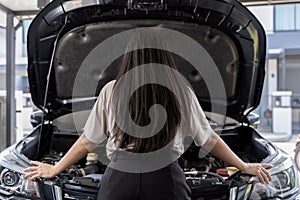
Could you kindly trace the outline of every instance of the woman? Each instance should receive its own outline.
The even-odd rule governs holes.
[[[261,182],[266,183],[272,180],[270,174],[265,168],[272,167],[267,164],[245,163],[235,154],[230,149],[218,135],[212,130],[198,101],[192,90],[177,71],[171,53],[162,49],[167,46],[158,31],[146,28],[138,30],[131,40],[126,51],[120,71],[116,79],[106,84],[102,89],[84,128],[84,132],[68,152],[55,166],[35,161],[30,162],[33,166],[25,169],[26,177],[33,179],[39,177],[52,178],[82,158],[98,144],[108,138],[107,147],[107,156],[111,161],[102,178],[98,199],[105,200],[164,199],[181,200],[190,199],[190,191],[185,181],[184,175],[176,160],[184,151],[183,143],[185,136],[192,136],[196,144],[209,150],[212,154],[248,174],[257,175]],[[148,156],[154,151],[154,157],[159,157],[152,160]],[[163,151],[169,156],[160,159]],[[150,165],[158,161],[158,165]],[[160,48],[148,48],[156,46]]]

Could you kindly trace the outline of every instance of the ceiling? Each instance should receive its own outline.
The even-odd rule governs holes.
[[[6,8],[11,11],[13,12],[20,13],[20,15],[22,11],[38,11],[39,9],[39,7],[43,7],[46,4],[52,0],[0,0],[0,10],[2,7],[2,10]],[[240,0],[243,4],[248,5],[266,5],[270,4],[287,3],[291,3],[300,2],[300,0]]]
[[[34,10],[38,10],[37,4],[37,0],[0,0],[0,4],[1,4],[9,9],[13,11],[23,11]]]
[[[247,6],[254,5],[270,5],[275,4],[292,3],[300,3],[300,0],[238,0],[241,2],[245,5]]]

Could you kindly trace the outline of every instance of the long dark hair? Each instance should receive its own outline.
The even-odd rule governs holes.
[[[155,135],[148,137],[136,137],[137,133],[135,135],[129,134],[116,124],[114,128],[114,141],[117,146],[126,150],[138,153],[142,153],[155,151],[169,144],[174,138],[177,132],[178,128],[184,117],[181,106],[185,105],[185,100],[180,99],[179,103],[178,95],[184,97],[184,93],[187,88],[185,83],[181,76],[177,73],[171,73],[162,67],[149,67],[158,63],[177,71],[175,63],[171,53],[166,50],[167,46],[159,30],[148,28],[143,28],[136,31],[129,42],[127,49],[125,53],[121,67],[114,86],[121,87],[120,94],[113,96],[114,100],[115,115],[126,126],[131,119],[138,126],[144,127],[151,123],[158,124],[161,119],[161,113],[155,112],[150,119],[149,112],[151,106],[158,104],[164,107],[167,115],[167,118],[161,130]],[[132,94],[129,99],[128,105],[123,98],[128,91],[128,87],[137,84],[141,84],[146,79],[150,79],[152,83],[145,84],[137,88]],[[137,67],[139,67],[139,71],[123,82],[119,86],[118,84],[126,73]],[[130,120],[121,114],[125,106],[129,106]],[[159,78],[169,84],[169,87],[163,86],[157,82]],[[140,48],[142,46],[151,48]],[[154,71],[158,69],[159,73]]]

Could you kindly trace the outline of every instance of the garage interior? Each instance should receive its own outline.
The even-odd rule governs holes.
[[[33,105],[29,91],[27,69],[26,34],[31,21],[38,12],[52,0],[0,0],[0,151],[19,141],[33,129],[30,119],[31,114],[39,109]],[[267,54],[265,83],[260,107],[254,112],[261,117],[259,129],[267,139],[274,141],[274,144],[284,149],[292,156],[294,155],[294,148],[297,138],[297,134],[300,134],[300,87],[297,79],[300,75],[300,43],[299,39],[300,27],[295,24],[295,30],[290,31],[276,31],[276,26],[275,22],[266,20],[264,26],[268,35],[268,50]],[[261,6],[267,9],[272,6],[293,4],[300,5],[300,0],[240,0],[240,2],[246,6],[254,13],[263,18],[263,10],[259,10]],[[291,116],[289,123],[282,125],[277,122],[287,120],[286,116]],[[284,42],[286,37],[290,38],[291,42]],[[275,7],[272,7],[272,11],[275,12]],[[267,27],[272,27],[271,32]],[[300,16],[300,9],[299,14],[294,16]]]
[[[16,85],[16,81],[21,81],[16,79],[16,73],[26,78],[26,70],[27,66],[26,53],[26,39],[23,38],[22,50],[24,55],[20,60],[15,58],[20,50],[16,48],[16,35],[19,29],[24,29],[24,26],[28,28],[30,21],[35,15],[42,8],[50,2],[50,0],[30,0],[26,1],[18,0],[14,1],[6,0],[0,0],[0,9],[5,16],[6,20],[2,23],[6,26],[1,28],[6,30],[1,33],[5,35],[5,40],[6,48],[3,44],[1,47],[6,53],[5,58],[2,58],[0,65],[1,67],[1,78],[0,82],[3,88],[0,88],[1,92],[0,105],[0,122],[1,126],[0,133],[0,150],[14,143],[24,135],[20,134],[17,137],[16,128],[17,124],[16,117],[22,108],[15,103],[16,95],[15,91]],[[284,4],[299,3],[299,0],[269,0],[265,1],[259,0],[240,0],[245,5],[255,7],[255,6]],[[293,86],[296,84],[290,83],[292,79],[285,80],[281,80],[287,75],[279,77],[282,89],[284,89],[286,83]],[[279,69],[284,73],[289,73],[293,74],[291,70],[284,71],[285,65],[283,65],[286,61],[281,59],[279,64]],[[293,62],[292,65],[296,65],[295,55],[299,52],[293,52],[288,55],[294,59],[287,61],[289,62]],[[26,96],[24,101],[30,104],[30,96]],[[294,111],[296,118],[294,121],[298,121],[299,116],[298,112]],[[275,57],[284,58],[280,52],[275,55]],[[293,126],[299,126],[298,124]]]

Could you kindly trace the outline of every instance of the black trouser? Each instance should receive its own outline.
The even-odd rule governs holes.
[[[98,196],[98,200],[190,200],[190,189],[186,183],[184,174],[177,161],[161,169],[152,172],[142,173],[131,173],[119,171],[108,167],[105,172],[101,180],[101,184],[100,189]]]

